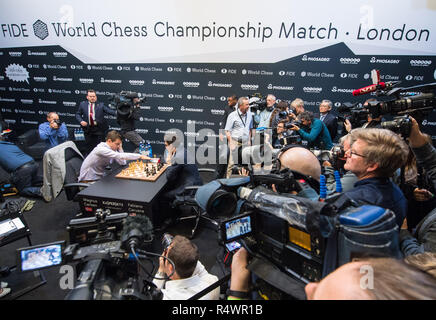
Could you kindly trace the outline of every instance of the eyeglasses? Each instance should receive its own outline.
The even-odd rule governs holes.
[[[347,151],[350,155],[350,157],[354,155],[359,156],[364,158],[368,157],[366,155],[362,155],[355,152],[350,149],[346,151],[347,154]]]

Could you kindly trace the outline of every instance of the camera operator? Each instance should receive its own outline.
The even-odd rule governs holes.
[[[67,128],[65,124],[60,122],[59,115],[55,112],[49,112],[47,115],[47,122],[41,123],[39,126],[39,133],[40,139],[45,141],[47,150],[64,142],[68,139],[68,132]]]
[[[220,128],[219,138],[221,142],[223,142],[225,137],[224,136],[222,132],[225,128],[225,127],[229,114],[235,111],[235,107],[237,103],[238,99],[238,97],[234,94],[227,98],[227,105],[224,110],[224,113]],[[218,170],[218,178],[225,178],[227,165],[229,154],[229,149],[225,146],[227,145],[223,145],[224,148],[221,148],[221,143],[220,146],[220,159],[225,158],[225,163],[223,163],[224,161],[219,161],[218,167],[217,172]]]
[[[102,142],[108,129],[108,125],[104,117],[104,114],[108,114],[116,116],[116,111],[109,108],[102,103],[97,103],[97,96],[95,90],[89,89],[87,92],[86,101],[81,102],[78,109],[76,113],[76,118],[82,127],[84,132],[88,155],[100,142]]]
[[[338,208],[342,208],[344,204],[350,200],[379,206],[383,208],[392,210],[396,217],[397,225],[400,227],[406,215],[407,207],[407,202],[401,190],[390,179],[396,170],[402,166],[406,161],[408,153],[408,147],[398,135],[387,129],[379,129],[375,128],[367,129],[358,128],[351,131],[351,147],[345,154],[347,159],[343,169],[350,171],[356,175],[358,180],[354,185],[354,188],[342,194],[335,203]]]
[[[318,282],[310,282],[305,287],[306,296],[307,300],[420,300],[424,299],[432,300],[436,299],[436,254],[420,254],[401,260],[390,258],[363,258],[343,265]],[[248,262],[248,253],[245,248],[241,248],[233,257],[230,289],[228,293],[228,300],[248,299],[250,295],[250,272],[247,268]],[[372,270],[374,286],[362,286],[363,275],[368,274],[368,270]]]
[[[228,164],[227,169],[227,178],[229,178],[232,173],[232,169],[233,165],[238,163],[239,156],[238,155],[239,149],[244,146],[251,145],[251,139],[253,132],[253,116],[249,108],[249,99],[246,97],[240,97],[238,100],[238,108],[234,112],[230,113],[227,119],[225,130],[229,146],[230,152]]]
[[[298,115],[298,120],[300,120],[303,126],[309,129],[308,130],[299,127],[294,124],[290,129],[295,131],[300,135],[302,139],[308,141],[308,148],[317,148],[322,150],[331,149],[333,146],[332,140],[329,132],[326,126],[320,119],[314,118],[313,113],[308,111],[304,111]]]
[[[400,231],[400,239],[402,251],[406,256],[424,252],[436,252],[436,209],[432,209],[419,223],[413,233],[414,237],[406,228]],[[415,119],[411,118],[412,122],[412,126],[409,138],[409,144],[416,156],[418,165],[423,167],[435,186],[436,182],[436,150],[433,146],[430,137],[420,131],[418,123]]]
[[[272,94],[268,94],[266,100],[266,108],[260,112],[258,116],[257,115],[255,116],[258,128],[269,128],[271,124],[271,116],[274,110],[276,101],[276,97]]]
[[[332,109],[332,102],[329,100],[322,100],[321,104],[319,106],[320,116],[320,120],[323,121],[327,128],[330,134],[332,141],[334,141],[336,137],[338,129],[338,120],[335,114],[331,111]]]
[[[139,104],[141,99],[133,97],[132,102],[133,107],[128,112],[130,113],[125,117],[117,116],[117,123],[120,125],[121,129],[120,131],[122,138],[126,139],[134,144],[138,149],[140,144],[145,141],[135,130],[135,120],[139,120],[140,116],[139,112],[140,108]]]
[[[367,122],[362,125],[362,128],[381,128],[381,123],[383,119],[383,116],[381,115],[375,118],[373,118],[371,114],[367,114]],[[347,118],[344,123],[345,130],[349,133],[353,129],[351,123]],[[367,107],[368,106],[370,102],[374,102],[378,100],[374,98],[370,98],[364,102],[363,107]]]
[[[274,136],[275,138],[273,142],[273,147],[276,148],[282,148],[281,139],[285,138],[284,134],[288,131],[285,126],[288,121],[289,120],[281,120],[277,123],[275,133],[277,134],[273,134],[273,138]]]
[[[159,259],[159,267],[157,275],[159,278],[170,277],[170,281],[155,279],[153,280],[154,284],[163,292],[163,300],[185,300],[200,292],[209,286],[218,281],[217,277],[208,273],[204,266],[199,260],[199,253],[196,245],[185,237],[178,235],[172,239],[171,244],[164,251],[162,255],[174,262],[174,266],[161,256]],[[202,300],[219,300],[219,287],[200,298]]]

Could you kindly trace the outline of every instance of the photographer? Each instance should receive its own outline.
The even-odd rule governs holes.
[[[184,236],[176,235],[172,240],[171,244],[164,251],[162,255],[174,262],[174,266],[161,256],[159,259],[159,267],[157,275],[160,278],[170,277],[169,281],[157,279],[153,280],[154,284],[163,292],[163,300],[185,300],[200,292],[209,286],[218,281],[217,277],[208,273],[204,266],[199,260],[199,253],[196,245]],[[202,300],[219,300],[219,287],[200,298]]]
[[[373,118],[371,114],[367,114],[367,122],[362,125],[362,128],[381,128],[381,123],[383,118],[382,115],[377,116],[379,117]],[[347,118],[344,123],[345,130],[349,133],[353,129],[351,123]],[[368,107],[369,103],[371,102],[375,102],[378,100],[374,98],[369,98],[371,99],[366,100],[363,105],[364,108]]]
[[[317,148],[322,150],[331,149],[333,145],[329,132],[326,126],[321,120],[314,117],[312,112],[304,111],[298,115],[298,120],[300,120],[303,126],[309,129],[306,130],[294,124],[290,129],[296,131],[300,135],[302,139],[308,141],[308,148]]]
[[[400,231],[400,243],[403,254],[407,256],[418,253],[429,252],[436,252],[436,208],[431,211],[425,216],[417,226],[412,235],[406,228]],[[409,138],[409,143],[417,159],[417,164],[423,167],[435,185],[436,182],[436,151],[431,142],[431,139],[420,131],[418,123],[415,119],[411,118],[412,122],[412,127]]]
[[[257,125],[258,128],[269,128],[271,124],[271,116],[274,110],[276,101],[276,97],[272,94],[268,94],[266,100],[266,105],[265,109],[260,112],[259,115],[256,115],[255,118]]]
[[[60,122],[59,115],[55,112],[49,112],[47,115],[47,122],[41,123],[39,126],[39,133],[40,139],[45,141],[47,149],[54,147],[64,142],[68,139],[68,132],[67,128],[65,124]]]
[[[307,300],[432,300],[436,299],[436,278],[435,274],[436,264],[436,254],[421,254],[401,260],[390,258],[363,258],[347,263],[328,275],[319,282],[310,282],[305,287],[306,296]],[[248,252],[242,248],[233,256],[231,276],[231,284],[228,299],[233,300],[248,299],[250,292],[250,272],[247,268],[248,262]],[[372,270],[374,286],[362,286],[362,282],[368,270]]]
[[[351,131],[351,148],[345,153],[346,159],[344,169],[350,171],[356,175],[358,180],[354,185],[354,188],[342,194],[334,203],[339,209],[351,200],[358,203],[363,203],[376,205],[393,211],[396,217],[397,225],[400,227],[406,215],[407,206],[407,202],[401,190],[390,179],[396,170],[402,166],[406,161],[408,152],[407,146],[401,138],[390,130],[373,128],[369,129],[358,128]]]
[[[304,112],[305,112],[304,105],[304,101],[298,97],[291,102],[291,107],[292,113],[290,113],[290,117],[294,120],[296,120],[298,115]]]
[[[139,104],[141,99],[137,98],[132,98],[132,106],[128,106],[126,109],[120,108],[117,112],[117,122],[121,128],[120,132],[122,137],[133,143],[138,149],[140,145],[144,140],[135,130],[135,121],[139,120],[140,116],[139,112],[140,108]]]

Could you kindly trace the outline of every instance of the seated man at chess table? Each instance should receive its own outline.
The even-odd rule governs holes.
[[[174,200],[176,196],[182,193],[187,186],[193,186],[202,185],[202,181],[196,164],[194,163],[188,164],[187,157],[187,151],[183,144],[183,137],[179,137],[173,133],[167,133],[164,137],[165,150],[164,155],[164,162],[170,166],[166,169],[166,173],[168,182],[163,194],[163,199],[170,201]]]
[[[126,165],[126,160],[150,160],[150,158],[144,155],[133,153],[123,153],[121,136],[117,131],[113,130],[108,132],[106,138],[106,142],[99,143],[85,159],[81,167],[78,181],[87,183],[99,180],[106,174],[105,168],[113,163],[114,161],[121,165]]]

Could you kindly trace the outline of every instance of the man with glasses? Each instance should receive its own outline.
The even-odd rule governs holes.
[[[406,163],[408,152],[408,148],[404,141],[397,135],[390,130],[373,128],[369,129],[358,128],[351,131],[351,146],[346,153],[346,162],[343,169],[350,171],[356,175],[358,180],[354,185],[354,188],[342,194],[334,204],[339,208],[350,200],[360,204],[370,204],[379,206],[391,210],[395,213],[397,224],[400,228],[406,215],[407,205],[407,201],[400,189],[390,179],[396,170]]]

